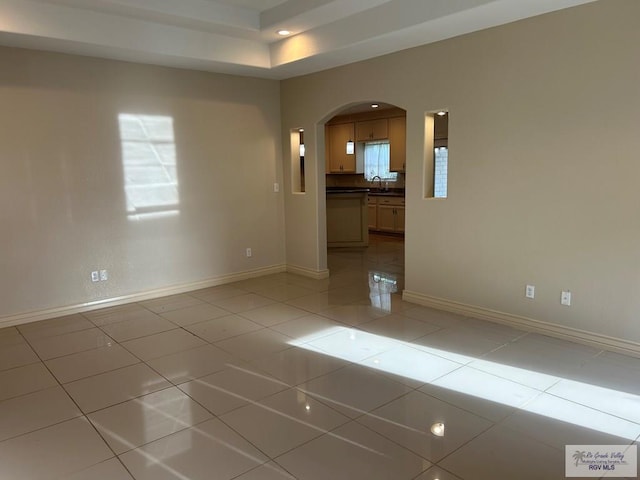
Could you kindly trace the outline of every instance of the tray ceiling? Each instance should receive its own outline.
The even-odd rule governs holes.
[[[224,0],[0,0],[0,45],[39,49],[185,68],[279,79],[305,74],[472,32],[525,18],[590,2],[595,0]],[[281,29],[289,30],[292,34],[282,38],[276,32]]]

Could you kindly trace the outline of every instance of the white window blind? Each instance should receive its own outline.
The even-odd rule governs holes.
[[[384,181],[396,181],[398,173],[389,171],[390,163],[390,150],[388,141],[382,141],[380,142],[369,142],[365,144],[364,153],[364,164],[365,180],[370,181],[374,178],[372,177],[378,176]]]

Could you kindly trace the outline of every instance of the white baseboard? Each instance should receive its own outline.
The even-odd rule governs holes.
[[[637,357],[640,357],[640,343],[564,326],[476,306],[405,290],[404,289],[402,297],[405,301],[433,308],[484,320],[507,325],[517,328],[567,340]]]
[[[283,264],[214,277],[206,280],[156,289],[105,299],[98,300],[79,304],[23,313],[0,317],[0,328],[12,326],[69,315],[114,306],[157,298],[235,282],[248,279],[287,271],[287,267]]]
[[[286,272],[296,274],[318,280],[325,279],[329,277],[329,269],[319,270],[310,269],[306,267],[297,266],[288,264],[286,267]]]

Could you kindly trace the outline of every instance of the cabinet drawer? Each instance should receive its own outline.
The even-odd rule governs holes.
[[[378,204],[381,205],[400,206],[404,206],[405,204],[405,199],[402,197],[378,197]]]

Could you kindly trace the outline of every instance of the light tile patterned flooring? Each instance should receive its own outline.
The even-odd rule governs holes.
[[[337,249],[329,252],[330,280],[316,281],[290,274],[282,274],[0,330],[0,478],[13,480],[52,479],[125,480],[204,479],[273,480],[405,479],[436,480],[564,479],[564,444],[632,444],[640,435],[640,360],[403,302],[403,243],[394,237],[373,237],[368,249]],[[445,437],[434,437],[429,428],[438,421],[445,424]]]

